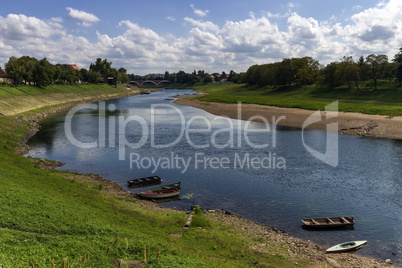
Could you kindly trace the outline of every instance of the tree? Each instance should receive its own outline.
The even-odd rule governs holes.
[[[95,71],[91,70],[89,70],[87,74],[88,78],[88,82],[90,83],[94,83],[96,84],[100,82],[102,76],[100,72]]]
[[[369,67],[370,72],[370,76],[373,80],[374,84],[374,89],[377,90],[377,80],[383,78],[385,68],[388,62],[388,57],[385,55],[381,54],[375,55],[376,54],[372,54],[366,57],[366,62]]]
[[[48,62],[46,58],[45,58],[35,63],[32,74],[34,84],[40,86],[46,86],[52,83],[55,70],[54,66]]]
[[[6,71],[12,80],[13,79],[15,85],[24,84],[22,83],[29,84],[33,82],[33,72],[36,65],[38,61],[34,58],[28,56],[24,56],[20,58],[12,57],[10,57],[9,61],[5,64],[6,70]]]
[[[102,60],[101,58],[97,58],[96,62],[93,64],[91,64],[89,70],[91,70],[95,72],[99,72],[100,73],[102,78],[103,78],[103,81],[107,81],[108,77],[114,77],[115,81],[117,77],[117,73],[115,69],[110,66],[112,66],[112,62],[108,62],[107,59]]]
[[[170,80],[170,75],[168,71],[166,71],[164,75],[164,80]]]
[[[337,76],[337,73],[338,65],[341,63],[337,62],[332,62],[329,64],[321,70],[321,82],[322,84],[330,87],[330,88],[334,88],[340,85],[339,81],[336,76]]]
[[[312,81],[314,77],[312,73],[309,69],[308,66],[303,66],[305,67],[300,68],[297,73],[297,81],[302,85],[304,85],[305,90],[307,86],[311,81]]]
[[[358,65],[354,62],[352,57],[351,56],[347,57],[345,56],[340,60],[342,60],[340,64],[338,64],[336,72],[336,79],[340,81],[345,82],[350,90],[352,87],[352,82],[356,82],[354,83],[359,91],[359,83],[358,85],[359,77],[359,69]]]
[[[239,81],[239,74],[238,74],[232,70],[231,70],[228,77],[228,81],[235,83],[238,83]]]
[[[119,68],[118,70],[117,77],[117,81],[121,83],[127,83],[129,80],[127,73],[127,70],[123,68]]]
[[[5,68],[8,75],[13,81],[14,85],[17,85],[22,83],[23,79],[21,67],[19,65],[16,57],[12,56],[6,64],[5,63]]]
[[[204,76],[203,82],[206,83],[208,83],[213,82],[213,81],[210,75],[205,75],[207,76]]]
[[[395,77],[399,82],[399,87],[402,83],[402,48],[400,48],[398,53],[395,56],[393,60],[393,62],[397,64],[395,73]]]
[[[290,59],[285,59],[280,62],[277,67],[278,69],[276,77],[276,84],[279,85],[289,85],[294,81],[294,77],[292,71],[292,60]]]

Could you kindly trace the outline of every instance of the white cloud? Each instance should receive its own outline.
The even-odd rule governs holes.
[[[185,17],[184,22],[191,27],[187,33],[179,37],[169,34],[163,36],[153,30],[127,20],[118,23],[122,33],[114,36],[109,33],[97,31],[97,40],[86,39],[83,32],[71,34],[65,29],[61,18],[51,18],[46,20],[20,15],[11,14],[6,17],[0,17],[0,62],[6,62],[10,56],[18,56],[27,55],[39,58],[47,57],[52,63],[77,63],[81,68],[86,68],[99,57],[112,61],[115,67],[124,67],[130,72],[142,74],[149,72],[156,72],[201,69],[213,71],[226,70],[244,71],[252,65],[278,61],[288,57],[299,57],[310,56],[325,64],[335,61],[344,56],[352,56],[356,58],[363,54],[387,54],[390,59],[397,53],[402,41],[402,3],[398,0],[390,0],[371,8],[358,11],[342,24],[333,20],[321,21],[314,18],[307,18],[293,12],[286,15],[286,19],[266,12],[261,18],[254,15],[247,19],[227,22],[220,26],[211,21]],[[285,25],[275,24],[276,18],[285,21]],[[96,20],[84,20],[85,15],[79,21],[92,23]]]
[[[210,10],[204,10],[196,9],[194,5],[192,3],[190,6],[193,10],[195,15],[196,15],[200,17],[206,17],[208,15],[209,11]]]
[[[92,24],[100,21],[100,19],[98,17],[91,13],[87,13],[87,12],[74,9],[70,7],[65,8],[69,11],[68,16],[73,19],[79,21],[82,26],[88,27],[92,26]]]
[[[343,36],[343,40],[349,47],[352,53],[359,54],[386,54],[391,58],[396,54],[397,50],[402,45],[402,18],[400,15],[402,12],[402,2],[398,0],[390,0],[386,2],[380,2],[377,6],[362,11],[351,16],[351,24],[344,26]]]
[[[54,35],[62,34],[63,32],[60,18],[54,18],[47,21],[41,20],[37,18],[33,17],[28,17],[24,15],[9,14],[8,16],[4,18],[0,16],[0,37],[1,39],[21,41],[30,38],[48,38]]]
[[[320,31],[318,24],[318,21],[317,21],[312,18],[304,18],[300,16],[296,13],[292,13],[290,17],[288,19],[288,29],[290,34],[296,39],[314,39],[316,38]]]
[[[219,29],[219,27],[215,24],[210,21],[207,21],[205,22],[201,20],[197,20],[190,18],[186,17],[185,16],[184,21],[189,23],[196,27],[197,27],[204,31],[210,31],[217,32]]]
[[[279,31],[277,24],[272,24],[267,18],[263,17],[258,19],[247,19],[243,21],[236,22],[230,21],[226,22],[226,23],[219,33],[222,37],[224,41],[224,46],[226,51],[236,53],[260,53],[267,50],[270,45],[283,42],[283,37]]]
[[[176,21],[176,18],[172,16],[167,16],[166,19],[170,21]]]

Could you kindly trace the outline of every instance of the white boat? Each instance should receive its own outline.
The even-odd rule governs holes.
[[[359,249],[364,246],[367,242],[367,241],[363,240],[365,241],[351,241],[342,243],[331,247],[326,250],[327,253],[334,253],[351,251]]]

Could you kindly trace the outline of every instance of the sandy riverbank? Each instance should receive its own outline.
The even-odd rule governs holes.
[[[271,124],[276,122],[277,125],[291,127],[302,128],[306,121],[315,111],[292,108],[284,108],[252,104],[241,104],[241,113],[239,117],[238,104],[212,103],[199,101],[195,96],[181,96],[175,102],[175,104],[191,106],[202,109],[216,115],[237,119],[248,120],[255,116],[260,116],[266,119]],[[402,139],[402,117],[392,117],[377,115],[371,115],[355,113],[350,113],[338,112],[337,116],[330,119],[326,119],[326,113],[321,111],[321,116],[322,120],[313,124],[306,126],[308,129],[327,130],[327,124],[332,123],[338,123],[337,130],[344,134],[381,138]]]

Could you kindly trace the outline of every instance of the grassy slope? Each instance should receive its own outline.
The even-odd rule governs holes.
[[[7,115],[11,115],[44,107],[57,105],[61,103],[88,100],[95,98],[100,98],[111,97],[114,95],[118,96],[129,92],[122,84],[118,89],[105,84],[93,85],[95,84],[84,84],[82,85],[54,85],[44,88],[29,86],[20,86],[16,87],[0,85],[0,113]]]
[[[321,110],[332,101],[339,100],[339,110],[345,112],[355,112],[369,114],[375,114],[395,116],[402,116],[402,90],[392,89],[382,89],[372,92],[351,93],[348,89],[338,89],[334,91],[328,92],[320,90],[313,86],[307,88],[285,87],[275,89],[269,88],[252,87],[241,84],[221,83],[214,83],[216,84],[197,85],[193,88],[210,93],[200,98],[201,100],[206,101],[230,103],[237,103],[239,100],[243,103],[250,103],[283,107],[308,109],[309,110]]]
[[[99,182],[84,181],[81,175],[56,170],[50,171],[37,168],[31,160],[14,153],[28,130],[28,124],[18,116],[0,116],[0,212],[0,264],[5,267],[54,267],[63,267],[63,259],[74,267],[112,267],[112,262],[117,258],[128,260],[142,260],[145,246],[147,250],[148,267],[254,267],[253,262],[258,261],[262,267],[294,267],[294,261],[286,257],[286,249],[271,244],[269,254],[252,250],[249,245],[256,239],[217,222],[206,224],[206,228],[191,228],[180,238],[169,237],[173,233],[183,233],[182,227],[186,219],[185,213],[178,211],[144,207],[141,202],[124,196],[112,197]],[[300,268],[303,260],[297,260]],[[60,91],[69,89],[57,88]]]

